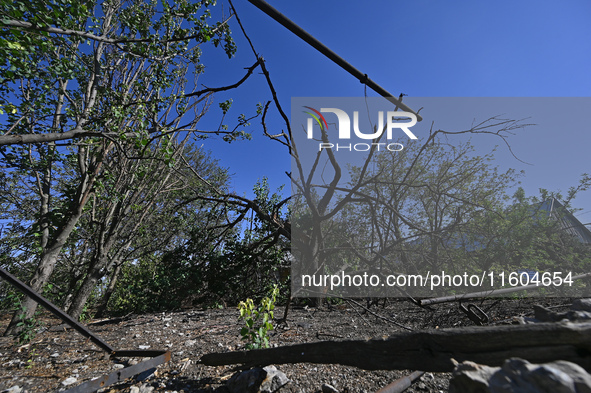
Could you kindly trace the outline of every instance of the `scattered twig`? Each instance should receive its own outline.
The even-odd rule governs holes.
[[[123,316],[108,319],[104,319],[88,323],[87,326],[99,326],[109,324],[113,324],[122,322],[122,321],[130,319],[133,313],[129,313]]]
[[[345,299],[346,301],[354,304],[368,312],[376,317],[385,321],[393,324],[401,328],[405,329],[409,331],[414,331],[414,330],[408,327],[388,318],[382,316],[376,313],[365,307],[359,303],[351,299]]]

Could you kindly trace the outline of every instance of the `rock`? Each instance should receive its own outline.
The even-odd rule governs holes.
[[[232,393],[272,393],[277,391],[289,381],[284,373],[278,370],[273,366],[268,366],[264,368],[258,367],[245,371],[234,374],[228,381],[226,385],[227,389]]]
[[[310,329],[314,326],[311,323],[307,322],[300,322],[302,321],[296,323],[297,326],[304,329]]]
[[[77,379],[73,377],[70,377],[61,382],[62,385],[67,386],[73,384],[77,382]]]
[[[321,387],[322,392],[325,393],[339,393],[339,391],[331,385],[329,384],[323,384]]]
[[[578,299],[574,300],[571,306],[571,310],[578,311],[580,311],[591,312],[591,298],[586,298],[584,299]]]
[[[146,384],[144,384],[139,387],[139,393],[150,393],[154,391],[154,387]]]
[[[566,318],[566,313],[558,313],[539,305],[534,305],[534,315],[537,320],[544,322],[556,322]]]
[[[567,312],[567,319],[574,322],[585,321],[591,320],[591,312],[585,311],[576,311],[572,310]]]
[[[571,310],[567,312],[559,313],[555,312],[543,307],[538,305],[534,305],[535,318],[540,321],[545,322],[557,322],[566,319],[573,322],[583,321],[587,321],[591,319],[591,312],[587,311],[577,310]]]
[[[522,359],[513,358],[505,361],[501,369],[492,376],[490,380],[490,393],[513,393],[517,391],[521,393],[536,393],[540,392],[565,393],[576,393],[574,382],[569,375],[559,370],[554,368],[549,364],[538,365],[532,364]]]
[[[266,376],[266,372],[261,368],[257,367],[252,369],[241,372],[235,374],[230,378],[226,384],[226,386],[231,393],[254,393],[258,392],[258,388]]]
[[[259,390],[260,393],[272,393],[277,391],[289,382],[289,380],[285,374],[277,369],[275,366],[267,366],[262,369],[266,372],[266,376],[261,384]]]
[[[553,367],[558,369],[566,373],[573,379],[577,393],[591,393],[591,375],[584,369],[580,366],[576,364],[569,362],[560,360],[562,361],[556,361],[551,363]]]
[[[139,387],[135,386],[131,386],[133,387],[130,387],[130,389],[129,393],[139,393],[140,390]]]
[[[197,340],[189,340],[185,341],[185,346],[194,346],[197,342]]]
[[[464,363],[457,364],[453,372],[449,387],[449,393],[491,393],[488,387],[489,381],[493,374],[501,368],[481,365],[468,361],[462,362]]]
[[[591,376],[581,367],[573,363],[562,361],[540,364],[532,364],[522,359],[514,358],[506,360],[502,367],[491,367],[479,365],[472,362],[464,362],[457,365],[452,377],[449,388],[449,393],[537,393],[541,392],[556,393],[591,393]]]
[[[21,393],[23,389],[17,385],[16,385],[6,390],[3,390],[2,393]]]

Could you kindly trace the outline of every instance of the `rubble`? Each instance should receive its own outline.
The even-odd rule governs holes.
[[[533,364],[519,358],[507,359],[502,367],[491,367],[467,361],[456,365],[449,387],[449,393],[538,393],[542,392],[555,393],[591,393],[591,376],[581,367],[573,363],[562,361],[558,361],[541,364]]]

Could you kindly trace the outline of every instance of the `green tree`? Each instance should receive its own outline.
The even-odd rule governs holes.
[[[189,224],[188,237],[165,255],[162,261],[169,271],[182,271],[187,280],[178,284],[177,291],[184,291],[182,298],[189,299],[194,303],[217,304],[236,303],[237,299],[254,298],[261,298],[276,284],[280,285],[285,293],[285,287],[288,283],[281,280],[280,269],[284,266],[289,266],[286,256],[286,250],[289,246],[288,239],[283,234],[284,229],[273,222],[286,222],[286,201],[280,197],[280,190],[271,193],[267,180],[263,178],[254,185],[255,201],[250,201],[243,197],[237,200],[210,198],[216,202],[226,218],[226,222],[216,221],[210,229],[200,221]],[[211,237],[218,237],[218,242],[211,242]]]
[[[206,68],[200,63],[201,45],[208,43],[221,47],[230,57],[235,50],[226,19],[210,24],[212,1],[166,3],[158,1],[75,2],[59,1],[3,1],[0,13],[0,50],[3,56],[0,67],[0,108],[3,112],[0,140],[0,153],[4,165],[14,171],[15,182],[35,190],[30,195],[31,206],[39,207],[24,220],[33,228],[32,234],[40,240],[31,256],[37,265],[30,281],[32,288],[41,292],[53,273],[63,249],[70,242],[75,244],[71,237],[106,175],[106,162],[119,154],[133,153],[137,159],[158,159],[171,164],[173,152],[169,143],[157,143],[158,151],[150,147],[157,141],[181,132],[190,134],[198,131],[197,124],[210,106],[212,93],[239,85],[257,67],[257,62],[239,83],[227,87],[196,89],[196,79]],[[221,129],[213,131],[232,140],[245,136],[241,129]],[[28,298],[24,304],[28,316],[34,313],[36,305]],[[17,321],[16,316],[6,332],[12,332]]]
[[[511,120],[503,120],[493,117],[464,131],[434,131],[422,141],[406,143],[400,152],[378,151],[379,138],[374,140],[362,163],[350,168],[347,177],[343,167],[342,157],[329,148],[317,152],[309,173],[305,172],[297,154],[297,145],[292,150],[298,173],[292,174],[297,194],[293,204],[298,218],[293,227],[292,246],[302,271],[318,277],[327,274],[373,274],[378,275],[424,273],[429,269],[440,269],[444,266],[460,271],[462,267],[453,265],[452,247],[447,247],[451,234],[456,233],[481,211],[488,211],[500,206],[506,198],[506,189],[515,183],[516,175],[511,171],[500,173],[491,165],[491,155],[476,156],[470,144],[452,141],[455,134],[495,134],[504,139],[507,132],[523,126]],[[338,295],[375,296],[383,290],[395,290],[388,286],[357,286],[366,292],[334,293]],[[326,288],[311,288],[310,295],[319,296]],[[322,142],[329,143],[329,135],[322,129]],[[303,294],[308,290],[296,282]],[[301,278],[297,271],[296,278]]]
[[[566,198],[559,193],[550,193],[543,189],[539,196],[527,197],[521,188],[516,191],[511,201],[500,209],[493,212],[485,212],[470,223],[467,241],[480,245],[473,249],[469,256],[474,266],[481,270],[514,272],[526,270],[539,272],[570,271],[574,274],[586,273],[591,260],[589,256],[589,245],[584,237],[584,233],[590,233],[587,229],[574,222],[569,206],[577,193],[588,188],[588,177],[583,175],[580,185],[570,189]]]

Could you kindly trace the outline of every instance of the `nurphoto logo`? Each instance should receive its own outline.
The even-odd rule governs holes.
[[[378,124],[371,133],[365,133],[359,130],[359,111],[353,111],[353,131],[356,137],[363,140],[379,140],[385,130],[387,140],[393,139],[394,131],[398,129],[404,132],[408,138],[414,140],[418,138],[408,129],[418,123],[415,113],[400,111],[386,111],[386,120],[384,123],[384,111],[378,111]],[[328,133],[328,123],[323,113],[331,113],[337,116],[338,122],[338,137],[339,141],[346,140],[351,140],[351,120],[349,115],[343,110],[336,108],[321,108],[318,110],[308,106],[303,106],[310,111],[303,111],[310,116],[307,120],[307,139],[314,139],[314,125],[317,124],[322,132]],[[325,140],[319,144],[319,150],[328,149],[355,151],[367,151],[373,146],[377,147],[378,152],[382,146],[391,151],[399,151],[403,149],[402,143],[381,143],[377,142],[348,144],[328,142]]]

